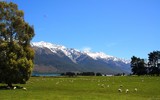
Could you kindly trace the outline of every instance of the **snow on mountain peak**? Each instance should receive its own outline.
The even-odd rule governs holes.
[[[35,46],[43,48],[44,47],[51,49],[56,48],[60,48],[65,49],[66,47],[54,44],[42,41],[40,42],[33,42],[32,45]]]
[[[73,61],[76,62],[75,60],[75,56],[74,55],[78,56],[77,57],[81,55],[82,54],[86,54],[92,58],[96,60],[99,59],[111,60],[116,61],[121,61],[127,64],[131,62],[128,60],[122,59],[108,55],[102,52],[95,52],[85,51],[81,51],[71,48],[67,48],[64,46],[54,44],[42,41],[40,42],[34,42],[30,44],[33,46],[34,46],[42,48],[46,48],[50,49],[53,53],[57,53],[58,50],[60,50]]]
[[[105,54],[106,53],[100,52],[85,52],[86,54],[95,59],[100,58],[104,58],[102,59],[107,58],[113,57]]]
[[[131,62],[128,60],[122,59],[112,56],[106,54],[102,52],[91,52],[87,51],[87,53],[85,50],[84,52],[92,58],[96,60],[99,59],[111,60],[116,61],[121,61],[127,64]]]
[[[42,41],[40,42],[34,42],[30,44],[33,46],[43,48],[47,48],[51,50],[53,53],[57,53],[57,49],[58,51],[59,49],[63,51],[65,51],[63,50],[67,48],[66,47],[59,45],[54,44]]]
[[[64,46],[60,45],[58,45],[46,42],[42,41],[40,42],[34,42],[30,45],[42,48],[46,48],[50,49],[53,53],[57,53],[57,51],[61,50],[63,53],[73,61],[76,62],[74,60],[73,53],[77,55],[79,54],[76,52],[80,52],[78,50],[74,49],[69,49]]]

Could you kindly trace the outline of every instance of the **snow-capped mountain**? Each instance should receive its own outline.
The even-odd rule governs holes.
[[[118,72],[130,72],[130,61],[123,59],[122,59],[108,55],[102,52],[96,52],[82,51],[71,48],[66,48],[65,46],[59,45],[54,44],[41,41],[42,42],[35,42],[31,43],[32,46],[35,50],[36,52],[35,59],[36,57],[35,61],[36,65],[40,67],[40,65],[44,67],[46,66],[46,65],[46,62],[48,62],[49,65],[47,65],[48,66],[56,68],[56,71],[62,71],[60,70],[59,70],[59,66],[70,66],[65,68],[66,71],[85,71],[86,68],[86,71],[96,71],[98,72],[103,71],[103,74],[106,70],[110,70],[114,68],[115,69],[120,71]],[[51,62],[50,61],[44,62],[45,64],[42,63],[43,61],[39,62],[40,59],[38,58],[44,59],[45,56],[47,60],[47,55],[48,57],[52,57],[48,59],[51,60]],[[74,70],[67,70],[67,68],[71,68],[72,69],[72,66]],[[52,61],[53,64],[50,64]],[[105,70],[103,70],[104,68]],[[65,64],[62,64],[63,63]],[[68,64],[70,65],[67,65]],[[64,68],[63,69],[64,71]],[[100,70],[97,70],[98,69]],[[115,72],[116,74],[116,71]]]
[[[123,62],[127,64],[131,62],[128,60],[123,59],[112,56],[104,54],[106,53],[100,52],[84,52],[91,57],[96,60],[99,59],[111,60],[115,61],[119,61]]]
[[[74,58],[75,55],[78,56],[80,55],[80,52],[77,50],[73,49],[69,49],[64,46],[53,44],[42,41],[40,42],[33,42],[31,45],[35,47],[43,48],[47,48],[53,52],[54,53],[59,53],[57,52],[61,51],[68,57],[73,61],[75,61],[75,56]]]
[[[122,59],[108,55],[104,54],[106,53],[100,52],[93,52],[85,51],[81,51],[71,48],[67,48],[64,46],[53,44],[42,41],[40,42],[33,42],[32,45],[33,46],[41,48],[46,48],[50,49],[53,53],[57,53],[57,51],[61,50],[64,54],[72,60],[74,61],[77,58],[82,54],[86,54],[92,58],[96,60],[99,59],[111,60],[116,61],[121,61],[127,64],[131,62],[128,60]]]

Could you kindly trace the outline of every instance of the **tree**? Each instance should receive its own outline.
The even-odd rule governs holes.
[[[70,77],[76,76],[77,75],[73,72],[66,72],[66,75]]]
[[[12,84],[19,84],[17,83],[24,84],[28,80],[31,75],[31,74],[33,67],[34,52],[32,48],[31,47],[30,42],[34,36],[34,28],[24,21],[24,14],[22,10],[18,10],[18,6],[15,4],[11,2],[10,3],[4,2],[1,1],[0,4],[0,83],[3,83],[8,84],[9,87],[12,87]]]
[[[81,75],[84,76],[95,76],[95,73],[93,72],[82,72]]]
[[[147,74],[147,72],[145,64],[144,59],[141,59],[137,57],[133,56],[131,59],[131,65],[132,71],[134,75],[142,75]]]
[[[160,75],[160,62],[159,64],[160,56],[160,51],[154,51],[152,52],[151,52],[148,54],[149,58],[148,56],[149,61],[148,66],[149,64],[149,74],[154,75]]]
[[[98,72],[97,74],[96,72],[96,76],[102,76],[102,74]]]

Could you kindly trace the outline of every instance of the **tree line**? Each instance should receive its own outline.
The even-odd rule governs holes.
[[[68,72],[60,74],[63,76],[67,76],[71,77],[76,76],[102,76],[102,74],[101,73],[89,72],[83,72],[79,73],[71,72]]]
[[[134,56],[131,57],[131,68],[133,75],[155,75],[159,76],[160,74],[160,51],[152,51],[154,52],[150,52],[148,55],[148,61],[145,61],[145,59],[142,59],[138,57]]]
[[[61,73],[62,76],[67,76],[71,77],[78,76],[108,76],[105,74],[103,74],[99,72],[78,72],[80,73],[72,72],[67,72],[65,73]],[[113,76],[125,76],[125,73],[116,73],[118,74],[114,74]]]

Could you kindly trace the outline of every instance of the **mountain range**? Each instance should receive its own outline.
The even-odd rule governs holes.
[[[35,57],[34,61],[35,65],[34,70],[35,73],[53,73],[72,72],[98,72],[106,74],[128,73],[132,72],[131,71],[130,66],[130,61],[128,60],[122,59],[108,55],[102,52],[98,52],[82,51],[76,49],[70,48],[66,48],[65,46],[59,45],[54,44],[41,41],[42,42],[35,42],[31,43],[31,45],[35,51]]]

